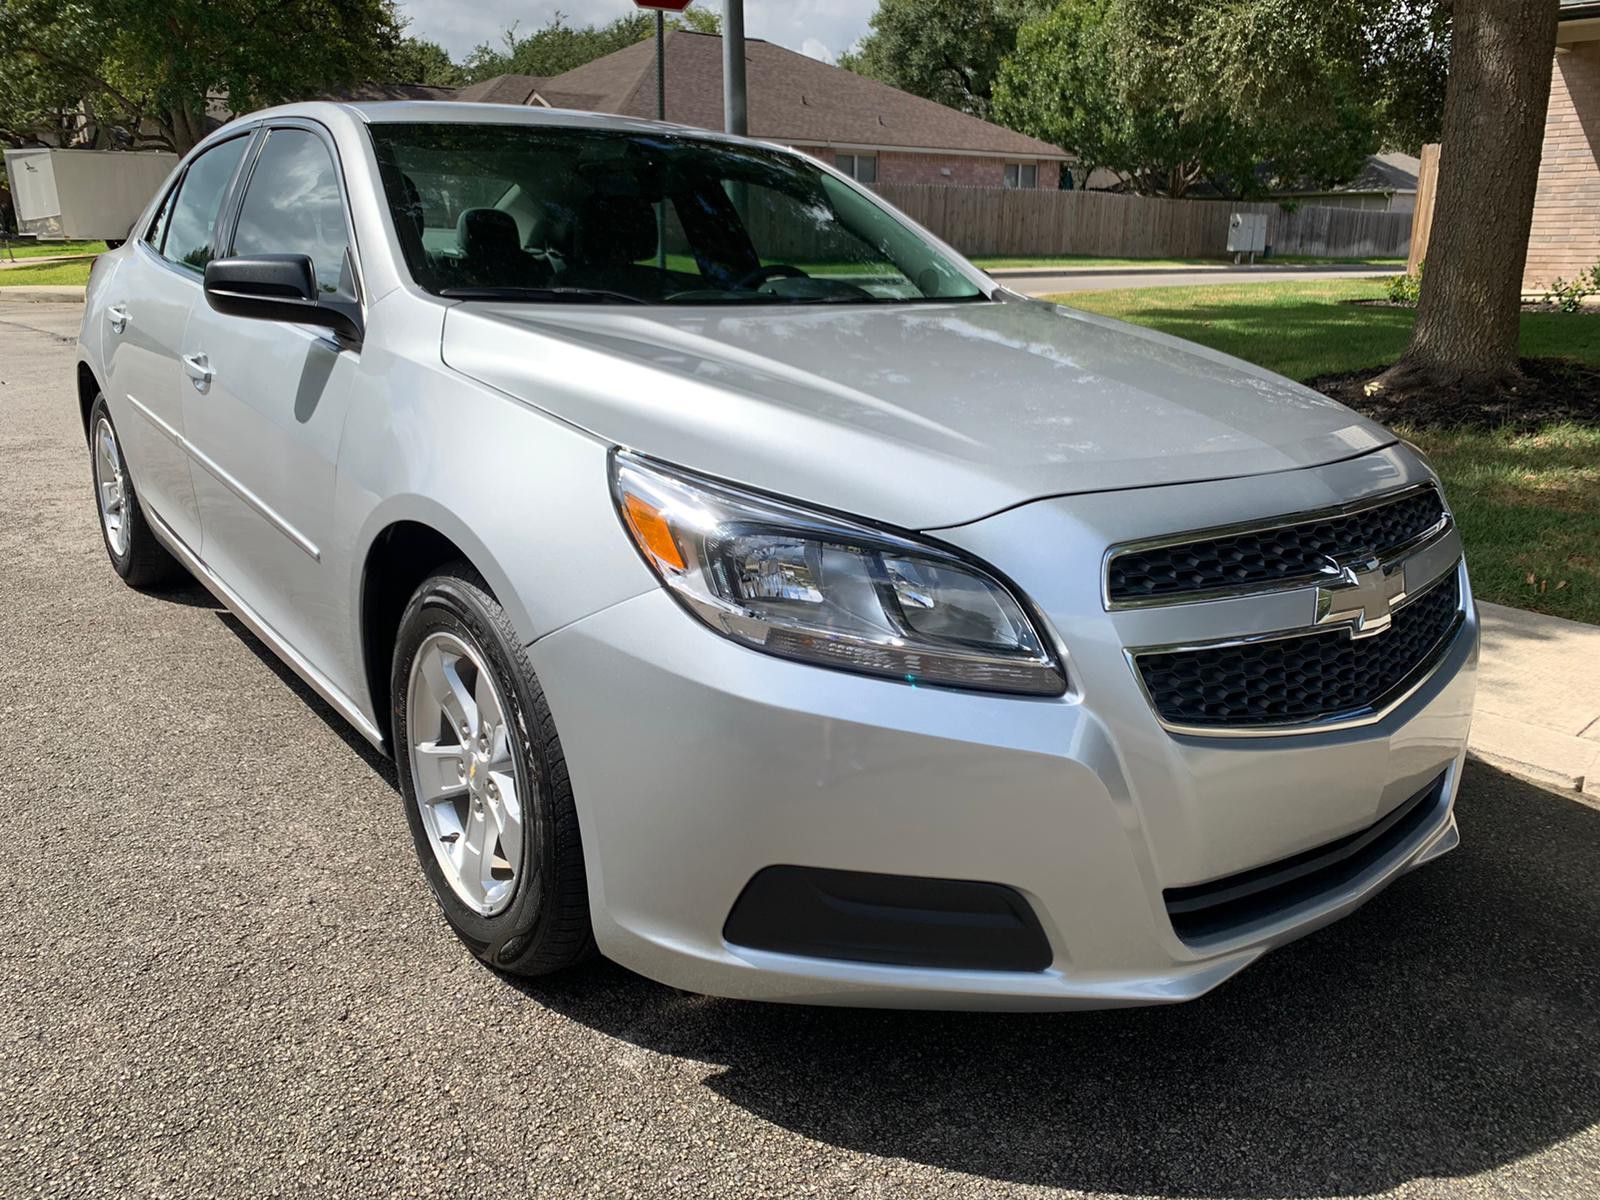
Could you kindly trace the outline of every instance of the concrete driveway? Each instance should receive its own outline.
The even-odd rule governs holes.
[[[477,966],[443,928],[417,869],[390,769],[198,588],[145,596],[125,589],[103,560],[70,378],[79,307],[0,304],[0,720],[0,806],[7,834],[0,869],[0,1195],[237,1195],[903,1197],[1579,1197],[1600,1195],[1600,811],[1477,765],[1469,769],[1460,803],[1463,848],[1395,886],[1354,917],[1269,957],[1207,998],[1180,1008],[1062,1016],[941,1015],[815,1010],[714,1001],[675,992],[608,966],[545,982],[513,982]]]
[[[1387,277],[1398,273],[1398,268],[1376,268],[1359,266],[1315,267],[1263,266],[1223,266],[1188,268],[1088,268],[1059,271],[1040,269],[994,271],[989,274],[1013,290],[1034,296],[1071,292],[1115,290],[1131,288],[1201,286],[1329,281]]]

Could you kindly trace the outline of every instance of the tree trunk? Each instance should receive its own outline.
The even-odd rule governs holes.
[[[1557,0],[1454,0],[1449,82],[1444,111],[1437,199],[1416,323],[1407,350],[1372,388],[1455,387],[1474,391],[1499,389],[1518,377],[1518,343],[1521,291],[1551,83],[1558,12]]]
[[[169,110],[164,120],[160,122],[171,141],[175,152],[181,156],[194,147],[204,136],[204,118],[184,108],[174,108]]]

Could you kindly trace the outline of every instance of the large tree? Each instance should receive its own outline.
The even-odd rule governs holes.
[[[1278,23],[1269,11],[1288,0],[1061,0],[1049,12],[1021,26],[1015,51],[1003,64],[995,90],[996,119],[1078,153],[1086,167],[1105,167],[1120,176],[1131,191],[1181,198],[1202,182],[1225,194],[1247,198],[1298,186],[1328,187],[1350,177],[1381,143],[1379,112],[1365,81],[1362,54],[1335,35],[1339,24],[1309,17]]]
[[[1424,142],[1437,141],[1448,66],[1449,0],[1170,0],[1125,0],[1125,8],[1134,18],[1136,34],[1181,22],[1182,43],[1167,54],[1167,68],[1182,77],[1184,91],[1191,96],[1210,96],[1237,117],[1277,111],[1290,124],[1299,119],[1315,120],[1329,93],[1373,123],[1385,148],[1417,151]]]
[[[1445,104],[1438,191],[1417,318],[1407,350],[1399,361],[1371,386],[1376,389],[1447,386],[1471,390],[1493,390],[1517,378],[1521,288],[1551,82],[1558,14],[1556,0],[1455,0],[1448,92]]]
[[[465,72],[451,58],[442,46],[429,40],[406,36],[400,38],[381,55],[376,71],[375,82],[421,84],[444,87],[457,87],[467,82]]]
[[[391,0],[0,0],[0,128],[14,139],[26,138],[37,122],[65,113],[82,113],[98,129],[120,128],[128,141],[185,151],[198,141],[208,129],[208,106],[237,112],[318,93],[371,77],[383,54],[399,37],[400,25]]]
[[[1002,63],[1015,49],[1018,30],[1027,17],[1046,10],[1048,0],[881,0],[871,20],[871,32],[839,61],[841,66],[934,101],[987,119],[991,115],[993,88]]]

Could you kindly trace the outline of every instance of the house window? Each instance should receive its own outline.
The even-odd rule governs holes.
[[[1012,189],[1035,189],[1037,185],[1038,164],[1006,163],[1004,169],[1004,187]]]
[[[877,182],[877,155],[840,154],[835,157],[835,165],[838,170],[860,183],[873,184]]]

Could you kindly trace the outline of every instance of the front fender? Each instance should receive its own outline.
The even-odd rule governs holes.
[[[620,526],[609,489],[609,444],[435,362],[390,352],[370,341],[363,354],[363,385],[357,389],[341,449],[336,500],[339,528],[354,532],[349,544],[347,609],[359,623],[365,566],[376,538],[397,521],[419,522],[451,540],[485,577],[525,643],[658,585]]]

